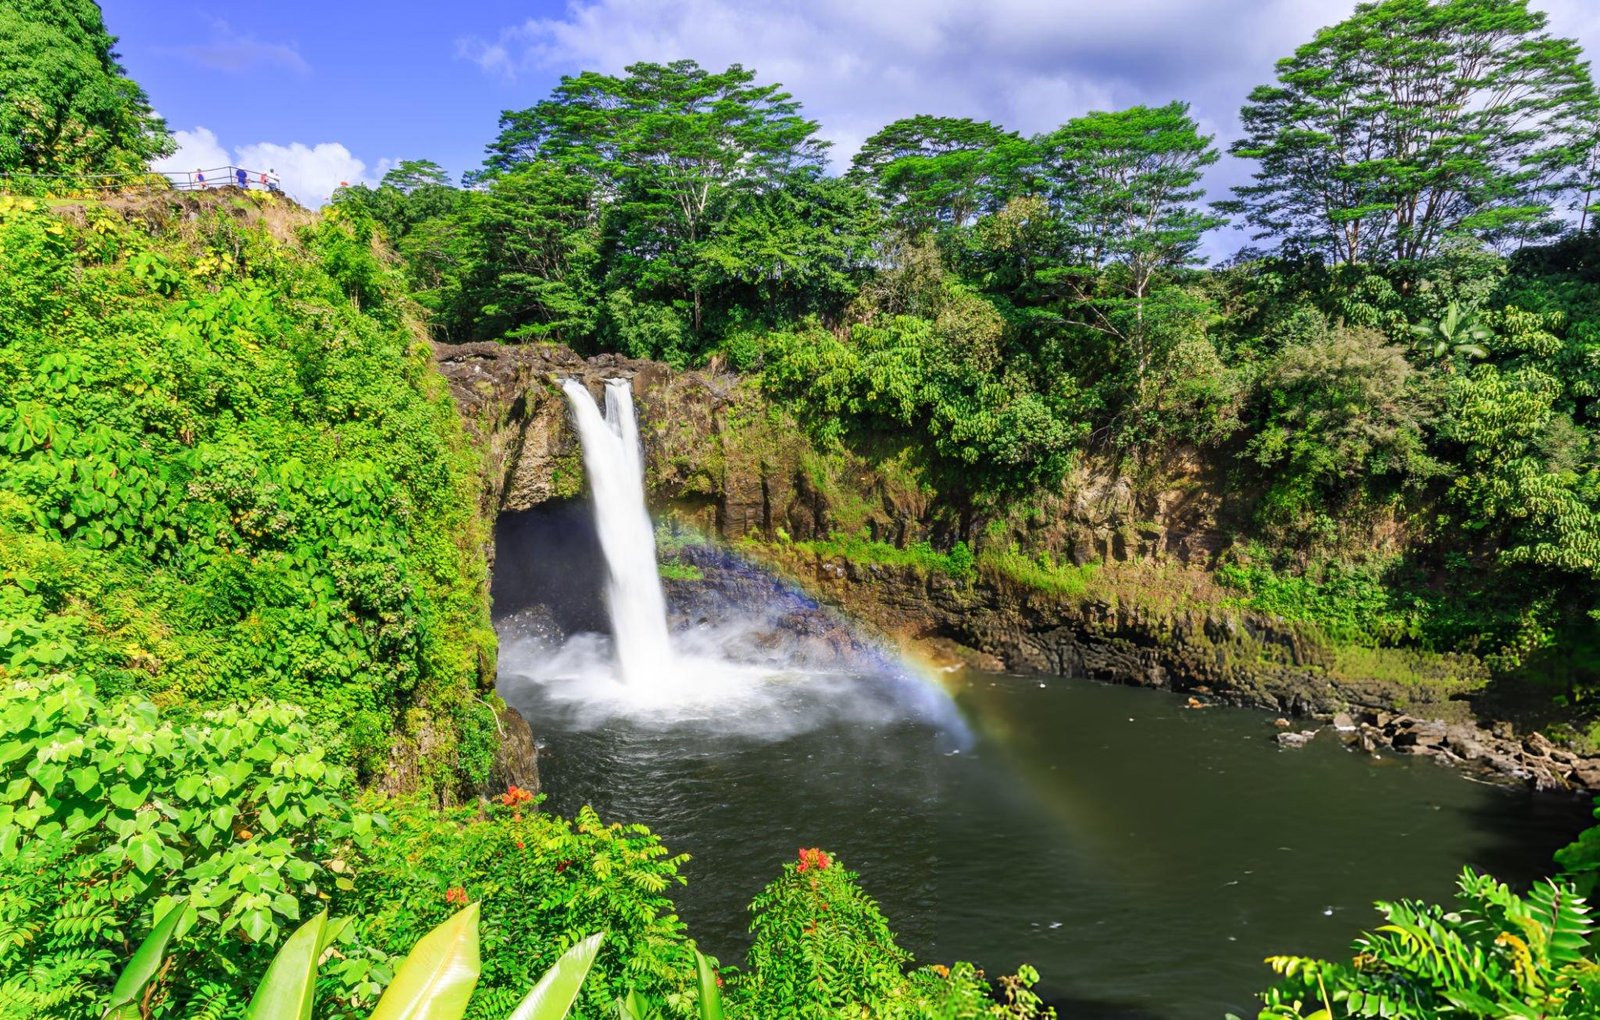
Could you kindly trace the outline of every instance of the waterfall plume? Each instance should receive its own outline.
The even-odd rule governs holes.
[[[674,655],[668,635],[665,606],[657,565],[655,539],[644,497],[642,459],[631,388],[627,379],[606,380],[604,417],[586,388],[571,378],[563,383],[582,445],[583,460],[590,484],[596,525],[607,569],[606,597],[617,667],[622,680],[631,686],[669,683],[674,667]]]

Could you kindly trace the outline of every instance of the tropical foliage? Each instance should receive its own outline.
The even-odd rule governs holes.
[[[991,985],[971,964],[917,968],[855,876],[822,849],[805,849],[754,902],[747,965],[722,968],[699,951],[672,907],[682,861],[642,827],[541,814],[519,789],[481,801],[497,740],[476,461],[435,372],[426,339],[543,342],[748,372],[827,455],[895,465],[940,506],[938,524],[888,545],[848,533],[816,546],[968,580],[980,570],[1062,598],[1086,598],[1093,571],[1007,531],[1089,456],[1143,485],[1172,453],[1225,481],[1227,546],[1211,573],[1232,599],[1348,642],[1473,653],[1536,699],[1552,662],[1576,678],[1561,696],[1586,711],[1600,676],[1582,653],[1600,641],[1600,247],[1591,228],[1597,98],[1581,53],[1524,0],[1375,0],[1297,48],[1245,102],[1234,154],[1255,163],[1255,177],[1221,205],[1262,243],[1219,269],[1199,268],[1220,213],[1202,206],[1200,181],[1219,153],[1182,101],[1083,114],[1032,137],[991,122],[921,113],[875,131],[839,178],[798,98],[739,64],[717,71],[686,60],[569,76],[535,107],[507,112],[468,188],[425,159],[399,162],[376,187],[347,187],[320,217],[257,197],[41,202],[0,195],[0,1017],[202,1017],[609,1017],[1033,1017],[1043,1013],[1030,969]],[[1469,870],[1456,907],[1394,902],[1348,963],[1279,956],[1263,1016],[1591,1016],[1600,1011],[1589,909],[1570,886],[1546,883],[1521,896]],[[18,0],[0,8],[0,173],[83,176],[140,171],[173,144],[142,91],[125,76],[92,0]],[[1597,829],[1559,859],[1585,890],[1600,871]]]
[[[1552,882],[1540,882],[1523,898],[1493,879],[1466,869],[1461,876],[1455,909],[1412,901],[1377,904],[1387,923],[1356,940],[1350,963],[1285,956],[1268,960],[1285,980],[1265,994],[1260,1020],[1305,1020],[1340,1017],[1510,1017],[1534,1019],[1593,1016],[1600,1007],[1600,970],[1588,942],[1594,926],[1589,905],[1569,887]]]
[[[169,704],[224,705],[270,698],[299,706],[315,720],[337,719],[350,737],[336,751],[366,775],[380,775],[423,727],[438,753],[417,765],[443,790],[486,778],[494,721],[479,693],[491,643],[475,541],[475,458],[411,325],[400,282],[373,252],[369,237],[332,218],[318,222],[268,201],[212,209],[189,224],[158,204],[129,216],[93,204],[74,222],[33,201],[0,196],[0,370],[7,398],[0,406],[0,664],[21,677],[57,670],[82,670],[104,697],[134,692]],[[273,217],[292,235],[288,243],[267,227]]]
[[[92,0],[10,0],[0,11],[0,174],[15,173],[53,175],[74,179],[84,174],[141,173],[153,157],[169,154],[175,147],[162,120],[154,114],[143,90],[124,73],[113,50],[114,38],[106,31],[99,5]]]

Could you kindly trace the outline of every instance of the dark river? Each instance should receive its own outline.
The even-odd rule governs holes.
[[[1326,732],[1304,750],[1278,749],[1267,715],[1229,708],[1186,709],[1180,696],[1084,681],[967,674],[949,680],[951,698],[907,681],[798,677],[760,682],[760,696],[718,695],[687,711],[595,712],[584,694],[519,677],[532,666],[512,643],[502,659],[502,692],[531,719],[548,749],[541,766],[552,809],[565,814],[590,803],[607,819],[646,822],[675,850],[692,854],[678,901],[692,932],[710,952],[732,962],[743,959],[749,900],[801,846],[823,846],[856,871],[921,963],[970,959],[995,974],[1029,961],[1043,973],[1042,991],[1070,1018],[1219,1018],[1227,1011],[1254,1016],[1253,993],[1272,980],[1261,959],[1271,953],[1340,954],[1360,928],[1374,924],[1373,899],[1448,897],[1465,862],[1520,884],[1547,871],[1552,851],[1570,838],[1584,819],[1576,805],[1476,782],[1431,762],[1355,755]]]

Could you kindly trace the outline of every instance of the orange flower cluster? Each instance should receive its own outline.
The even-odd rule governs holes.
[[[799,860],[797,872],[802,873],[812,869],[819,871],[824,870],[832,864],[831,860],[826,852],[817,848],[802,848],[798,850]]]
[[[511,785],[501,797],[501,801],[505,806],[514,807],[531,801],[535,798],[532,793],[515,785]]]
[[[512,784],[500,799],[503,805],[513,808],[513,820],[522,821],[521,805],[534,801],[534,794],[527,790]]]
[[[448,889],[445,894],[445,902],[455,905],[465,905],[468,901],[468,895],[465,889],[459,886],[455,886]]]

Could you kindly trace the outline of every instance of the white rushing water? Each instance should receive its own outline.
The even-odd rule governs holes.
[[[563,382],[581,440],[583,457],[591,489],[597,531],[608,571],[606,592],[617,669],[621,679],[631,687],[668,684],[675,673],[674,655],[668,636],[664,598],[658,571],[654,533],[644,499],[642,458],[630,384],[625,378],[606,381],[604,418],[586,388],[574,379]]]
[[[968,732],[946,693],[913,674],[891,654],[864,646],[838,645],[837,638],[788,630],[774,621],[794,615],[795,609],[769,581],[764,585],[770,605],[757,598],[719,619],[702,619],[670,636],[653,529],[645,503],[641,449],[630,384],[615,378],[606,382],[604,416],[584,385],[572,379],[563,383],[581,441],[597,534],[606,568],[604,587],[612,637],[583,632],[564,634],[550,631],[538,615],[501,619],[500,686],[508,697],[538,700],[540,716],[554,711],[575,731],[603,727],[621,720],[651,729],[693,729],[760,741],[781,740],[839,718],[875,727],[914,717],[933,721],[964,747]]]

